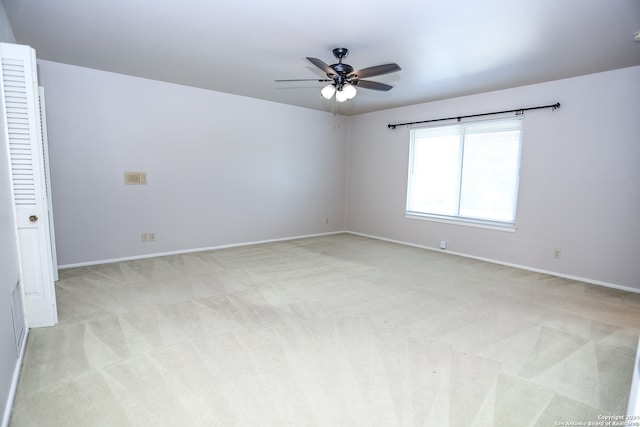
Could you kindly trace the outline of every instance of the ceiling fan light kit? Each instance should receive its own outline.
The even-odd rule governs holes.
[[[323,88],[321,91],[321,94],[325,99],[330,100],[335,93],[336,97],[336,101],[341,103],[353,98],[357,94],[357,90],[353,84],[346,83],[340,87],[336,87],[335,83],[331,83]]]
[[[328,100],[332,98],[336,91],[336,87],[332,84],[328,84],[321,90],[321,94],[324,98]]]
[[[275,80],[278,81],[307,81],[311,80],[323,82],[332,82],[322,88],[321,93],[322,97],[329,100],[335,95],[336,101],[341,103],[353,98],[357,93],[356,85],[358,85],[363,88],[380,91],[389,91],[393,86],[368,80],[361,80],[361,78],[372,77],[399,71],[402,69],[396,64],[392,63],[371,67],[355,71],[353,67],[342,62],[349,52],[347,48],[337,48],[333,50],[333,54],[338,60],[336,64],[329,65],[317,58],[307,57],[307,60],[327,74],[328,79],[306,79],[284,80]]]

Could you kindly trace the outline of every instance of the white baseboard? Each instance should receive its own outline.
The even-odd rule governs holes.
[[[403,245],[415,247],[463,257],[492,263],[520,269],[568,279],[606,287],[634,293],[640,293],[640,289],[601,281],[597,280],[550,271],[524,265],[505,262],[488,258],[480,257],[458,252],[453,252],[448,250],[444,251],[439,248],[426,246],[403,241],[395,240],[357,232],[347,231],[347,233]]]
[[[439,248],[426,246],[412,243],[368,234],[345,230],[323,233],[295,236],[273,239],[246,242],[174,251],[141,255],[126,257],[85,262],[62,265],[58,266],[59,269],[64,269],[126,261],[149,258],[182,254],[246,246],[315,237],[346,233],[413,247],[440,252],[444,252]],[[446,253],[450,254],[506,266],[568,279],[625,291],[635,293],[640,293],[640,289],[596,280],[588,278],[570,275],[552,271],[540,269],[534,267],[506,262],[447,250]]]
[[[15,398],[22,365],[27,345],[27,340],[29,333],[29,329],[25,327],[25,332],[21,346],[21,350],[17,360],[16,367],[15,366],[13,377],[9,394],[5,403],[5,410],[4,412],[1,427],[8,427]]]
[[[345,233],[389,242],[443,253],[442,249],[368,234],[350,231],[336,231],[332,232],[281,238],[222,245],[159,253],[81,263],[62,265],[58,267],[61,269],[79,267],[163,256],[198,252],[268,243],[294,240],[304,238],[317,237]],[[516,264],[457,252],[445,251],[449,254],[525,270],[606,287],[640,294],[640,289],[615,284],[536,268],[524,265]],[[633,383],[628,405],[628,415],[640,415],[640,344],[637,352],[633,377]],[[24,338],[24,344],[14,373],[14,377],[3,420],[2,427],[7,427],[10,418],[11,410],[18,382],[20,370],[26,346],[28,331]]]
[[[345,231],[335,231],[331,232],[303,235],[265,240],[228,244],[208,247],[196,248],[174,251],[141,255],[111,259],[93,261],[78,263],[59,265],[57,269],[64,269],[104,264],[142,259],[199,252],[254,245],[268,243],[288,241],[305,238],[318,237],[345,233]]]

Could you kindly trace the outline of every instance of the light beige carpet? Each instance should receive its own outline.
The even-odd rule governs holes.
[[[52,328],[31,330],[10,426],[435,426],[553,426],[560,422],[597,420],[599,415],[625,414],[640,324],[640,295],[346,234],[63,270],[57,286],[60,323]]]

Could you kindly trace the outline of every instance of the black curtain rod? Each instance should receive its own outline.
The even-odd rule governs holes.
[[[397,126],[409,125],[426,123],[450,120],[457,119],[458,123],[462,118],[468,118],[499,114],[510,113],[515,113],[519,115],[523,114],[525,111],[541,109],[546,109],[550,108],[553,110],[560,108],[560,103],[557,103],[549,105],[542,106],[523,108],[515,109],[496,112],[484,113],[452,117],[436,119],[421,121],[402,123],[392,124],[388,124],[388,129],[396,129]]]

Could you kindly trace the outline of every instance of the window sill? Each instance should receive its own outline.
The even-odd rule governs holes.
[[[516,228],[514,224],[503,224],[495,222],[460,218],[461,219],[453,218],[449,218],[431,215],[406,212],[404,217],[408,219],[421,220],[455,225],[473,227],[505,232],[515,232]]]

